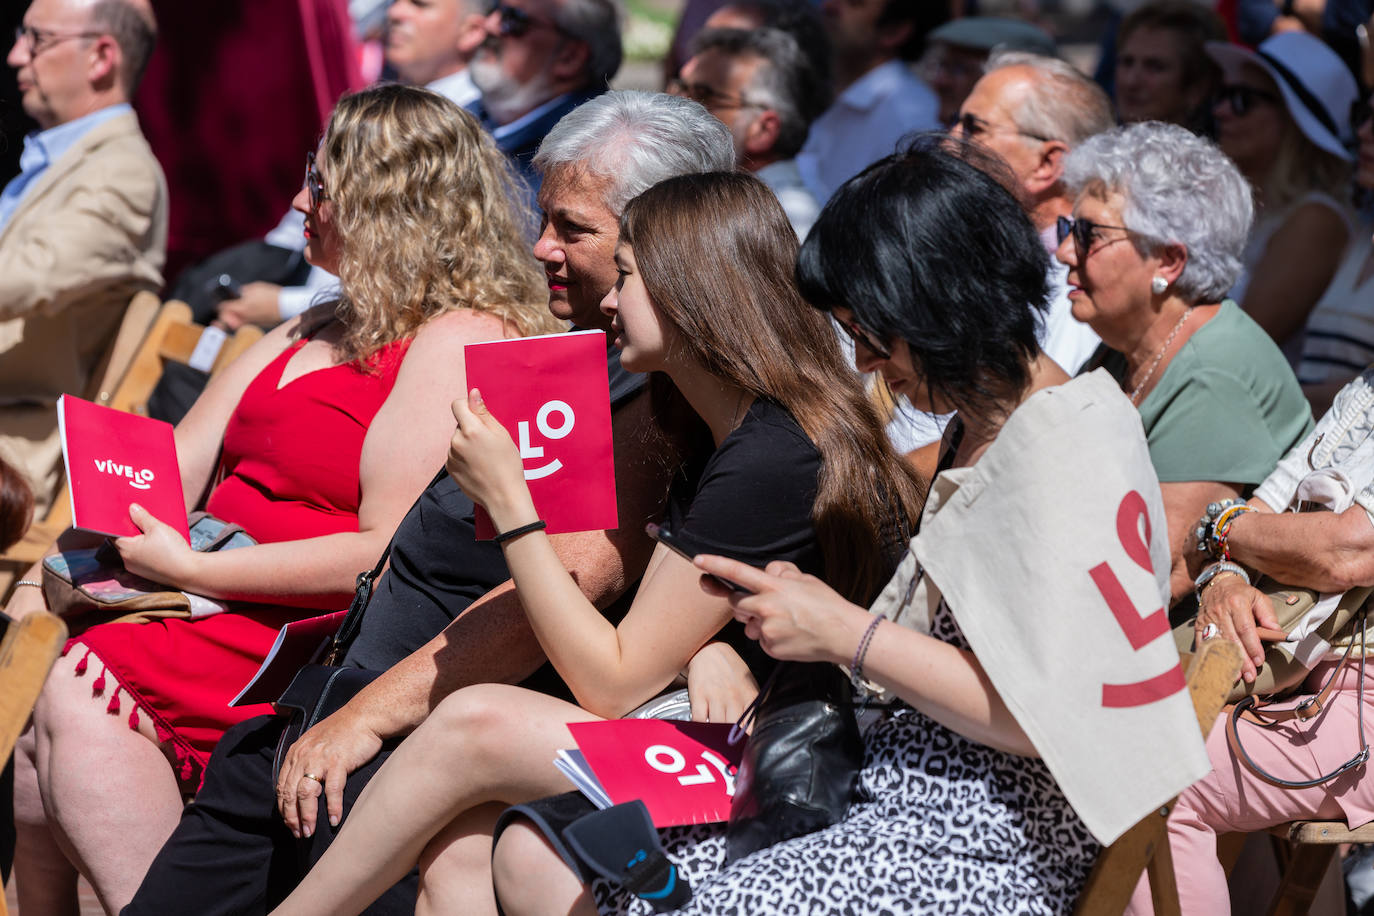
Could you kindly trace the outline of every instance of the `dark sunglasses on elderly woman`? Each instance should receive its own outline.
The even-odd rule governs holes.
[[[326,190],[321,176],[316,165],[316,154],[313,150],[307,154],[307,165],[304,182],[309,195],[310,208],[312,212],[318,209],[321,202],[330,198]]]
[[[493,0],[487,11],[488,16],[494,13],[499,14],[499,31],[502,36],[519,37],[525,34],[532,28],[539,26],[549,28],[561,33],[565,30],[553,20],[538,16],[520,8],[506,4],[503,0]]]
[[[1057,238],[1060,244],[1072,235],[1077,253],[1081,256],[1091,250],[1092,245],[1097,239],[1098,230],[1105,229],[1121,230],[1129,235],[1139,235],[1123,226],[1099,224],[1085,218],[1075,218],[1059,216],[1056,225]]]

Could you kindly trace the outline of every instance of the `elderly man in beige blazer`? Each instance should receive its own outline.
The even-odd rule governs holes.
[[[167,236],[167,193],[165,180],[128,103],[154,44],[155,24],[146,0],[33,0],[6,61],[17,73],[24,109],[41,128],[26,138],[20,173],[0,193],[0,454],[30,477],[42,513],[60,480],[61,454],[54,403],[60,394],[84,392],[135,291],[160,289]]]

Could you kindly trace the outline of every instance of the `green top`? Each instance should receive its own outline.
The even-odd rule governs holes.
[[[1289,449],[1305,437],[1313,425],[1310,407],[1285,357],[1267,334],[1231,300],[1224,301],[1214,317],[1194,333],[1172,358],[1159,382],[1139,406],[1150,455],[1160,482],[1215,481],[1243,484],[1248,489],[1263,481]],[[1124,358],[1102,362],[1119,380],[1124,374]]]

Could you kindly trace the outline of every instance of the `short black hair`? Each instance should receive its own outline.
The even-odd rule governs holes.
[[[1037,354],[1037,312],[1047,308],[1049,259],[1045,247],[1022,207],[996,176],[998,165],[974,146],[939,134],[916,135],[905,150],[879,161],[845,183],[826,204],[801,248],[796,277],[804,298],[825,311],[839,306],[852,311],[859,325],[882,339],[904,339],[931,395],[967,414],[986,416],[1029,384],[1029,361]]]
[[[888,0],[876,23],[880,27],[889,28],[909,23],[911,27],[911,34],[898,50],[898,58],[907,61],[913,61],[920,57],[924,50],[927,36],[935,28],[951,18],[948,0]]]

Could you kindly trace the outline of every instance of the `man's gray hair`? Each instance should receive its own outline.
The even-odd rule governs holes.
[[[604,89],[619,70],[623,56],[621,32],[622,12],[617,0],[565,0],[558,8],[555,18],[559,26],[571,37],[587,44],[589,51],[587,66],[587,86]]]
[[[1092,138],[1070,152],[1065,162],[1065,182],[1074,194],[1116,192],[1123,196],[1122,224],[1151,241],[1135,243],[1142,253],[1163,244],[1179,243],[1187,249],[1187,264],[1175,284],[1176,293],[1191,304],[1216,302],[1223,298],[1241,270],[1241,254],[1248,235],[1253,214],[1251,188],[1232,161],[1210,142],[1179,126],[1157,122],[1143,122],[1111,130]]]
[[[622,90],[607,92],[573,110],[552,128],[542,142],[532,163],[546,177],[557,168],[573,167],[611,181],[603,201],[610,211],[618,215],[629,201],[658,182],[677,175],[736,169],[732,139],[726,127],[698,103],[684,98],[641,91]]]
[[[89,23],[93,30],[110,35],[120,48],[122,61],[121,88],[130,99],[139,85],[153,51],[157,34],[156,22],[152,15],[123,0],[100,0],[90,8]]]
[[[748,103],[771,109],[777,113],[782,126],[772,152],[783,159],[795,157],[805,143],[811,123],[829,106],[828,91],[793,35],[777,28],[754,29],[710,29],[699,33],[692,45],[693,55],[713,50],[732,57],[751,55],[761,60],[742,96]]]
[[[1019,130],[1034,137],[1062,141],[1073,148],[1090,137],[1111,129],[1116,123],[1110,100],[1102,89],[1087,76],[1063,60],[1021,51],[1001,51],[992,53],[985,67],[985,73],[1009,67],[1025,67],[1035,72],[1024,100],[1012,110],[1012,118]]]

